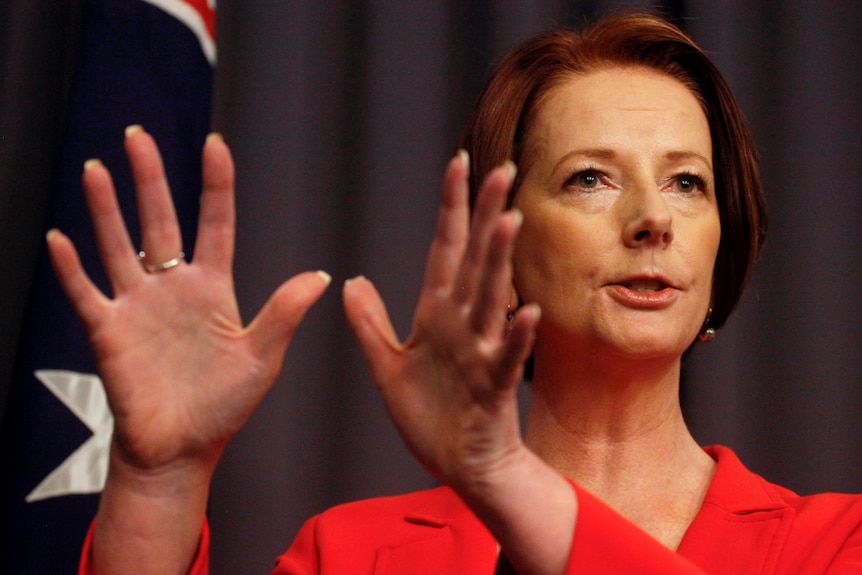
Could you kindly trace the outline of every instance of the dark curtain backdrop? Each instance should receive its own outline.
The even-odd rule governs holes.
[[[519,40],[543,28],[572,25],[619,6],[658,6],[678,21],[712,54],[734,88],[759,143],[771,220],[769,239],[757,273],[737,313],[711,345],[698,347],[685,366],[683,398],[690,425],[700,442],[731,445],[751,468],[798,491],[862,491],[862,313],[857,292],[862,282],[862,167],[862,54],[862,3],[852,0],[619,2],[585,1],[305,2],[220,0],[219,5],[219,53],[213,126],[224,133],[237,162],[239,223],[236,276],[241,307],[249,320],[277,285],[296,271],[321,268],[333,274],[334,284],[298,331],[275,389],[227,451],[212,488],[211,519],[214,532],[213,573],[266,573],[306,517],[334,504],[363,497],[404,492],[434,484],[402,446],[377,399],[365,365],[343,318],[339,290],[345,279],[362,273],[376,282],[402,335],[407,335],[436,208],[440,176],[472,104],[496,57]],[[0,206],[3,268],[18,271],[41,238],[36,209],[4,181]],[[20,128],[23,116],[3,117],[1,172],[6,180],[14,150],[35,144]],[[27,292],[27,274],[7,275],[2,300]],[[38,222],[10,234],[7,222],[21,208]],[[3,347],[15,344],[13,309],[4,318]],[[57,133],[45,124],[43,145]]]
[[[82,0],[30,1],[0,0],[0,271],[3,275],[0,297],[0,424],[3,419],[31,278],[34,273],[53,182],[55,162],[61,147],[62,129],[84,10]]]

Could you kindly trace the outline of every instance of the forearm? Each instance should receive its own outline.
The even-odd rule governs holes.
[[[521,575],[560,575],[565,573],[571,549],[578,513],[577,497],[570,483],[525,447],[516,452],[506,463],[483,475],[481,479],[456,488],[462,498],[490,530],[500,545],[503,552]]]
[[[187,465],[166,470],[144,472],[112,461],[108,479],[100,500],[89,560],[92,575],[106,575],[133,572],[141,574],[177,575],[188,573],[199,547],[201,531],[205,516],[211,473],[210,468]]]

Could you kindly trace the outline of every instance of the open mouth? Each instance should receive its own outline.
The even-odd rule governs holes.
[[[667,285],[658,280],[643,279],[639,279],[621,284],[625,287],[633,291],[641,293],[648,292],[658,292],[668,287]]]

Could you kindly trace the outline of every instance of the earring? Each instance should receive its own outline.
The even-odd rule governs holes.
[[[712,308],[709,308],[707,316],[704,322],[700,332],[698,338],[701,342],[708,343],[714,340],[716,336],[716,328],[709,326],[710,319],[712,312]]]
[[[515,312],[512,308],[510,304],[507,304],[506,317],[506,323],[504,327],[504,332],[507,336],[512,327],[512,323],[514,318]]]

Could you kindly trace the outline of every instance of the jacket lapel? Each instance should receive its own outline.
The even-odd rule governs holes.
[[[796,511],[785,504],[773,487],[760,477],[746,469],[731,450],[721,447],[711,447],[706,451],[719,462],[700,511],[688,530],[679,548],[679,553],[709,571],[719,566],[723,572],[743,575],[773,572],[779,553],[787,538]]]

